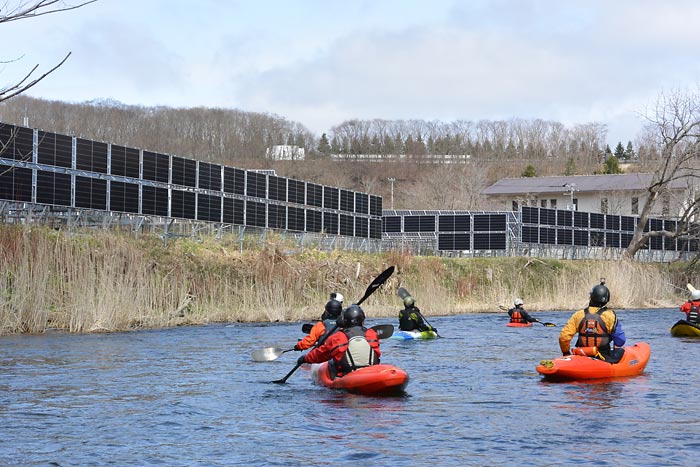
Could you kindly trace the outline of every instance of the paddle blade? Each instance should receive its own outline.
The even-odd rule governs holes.
[[[272,347],[267,348],[259,349],[252,353],[252,359],[257,362],[263,362],[272,361],[280,357],[284,353],[294,349],[284,350],[280,348]]]
[[[377,334],[380,339],[385,339],[391,337],[394,331],[394,326],[390,324],[384,325],[376,325],[371,327]]]
[[[394,266],[390,266],[377,277],[369,286],[366,291],[364,295],[356,304],[359,305],[362,303],[378,288],[393,274],[394,270]]]
[[[556,324],[549,322],[545,322],[543,323],[545,327],[556,327]]]

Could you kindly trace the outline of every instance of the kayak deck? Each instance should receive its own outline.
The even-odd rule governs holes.
[[[437,337],[437,333],[433,331],[402,331],[400,330],[393,333],[388,339],[401,340],[412,340],[429,339],[433,339]]]
[[[333,389],[344,390],[354,394],[371,395],[397,395],[402,394],[409,381],[408,374],[401,368],[386,364],[379,364],[359,369],[341,377],[331,379],[327,361],[322,364],[312,364],[312,379],[314,383]]]
[[[531,323],[519,323],[510,322],[506,323],[507,328],[508,327],[531,327],[534,325]]]
[[[619,363],[611,364],[599,359],[586,356],[574,355],[547,360],[543,360],[535,370],[549,380],[584,380],[635,376],[643,373],[650,356],[650,347],[648,343],[642,342],[626,348],[624,354]]]
[[[672,336],[677,337],[700,337],[700,327],[685,320],[680,320],[671,327],[670,332]]]

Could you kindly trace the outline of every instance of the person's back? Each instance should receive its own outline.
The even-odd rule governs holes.
[[[524,302],[519,298],[514,299],[514,307],[508,310],[508,314],[510,318],[510,323],[517,323],[522,324],[536,322],[537,320],[529,315],[523,308]]]
[[[693,324],[700,324],[700,290],[693,290],[691,295],[691,299],[683,304],[679,309],[686,314],[686,320]]]
[[[415,304],[415,300],[411,296],[404,298],[404,304],[405,308],[399,311],[399,329],[403,331],[412,331],[416,330],[421,331],[426,331],[431,329],[424,321],[420,312],[420,310]]]

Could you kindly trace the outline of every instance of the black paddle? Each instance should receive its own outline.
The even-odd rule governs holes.
[[[425,324],[427,324],[435,333],[437,337],[441,338],[444,337],[438,334],[438,333],[421,312],[417,309],[414,311],[421,317]],[[397,290],[397,295],[403,300],[407,297],[411,296],[409,292],[403,287],[399,287]]]
[[[377,277],[373,281],[368,287],[364,295],[355,305],[359,305],[362,303],[394,273],[394,266],[390,266]],[[286,375],[282,379],[273,381],[273,383],[282,384],[286,383],[287,379],[303,364],[298,362],[293,369]],[[337,325],[332,328],[330,332],[326,334],[326,337],[334,333],[338,327]],[[319,347],[326,339],[321,339],[313,348]],[[393,327],[392,332],[393,334]]]
[[[394,326],[390,324],[380,324],[371,327],[377,334],[380,339],[384,339],[389,337],[393,334]],[[302,324],[302,333],[308,334],[311,330],[314,324],[309,323]]]
[[[549,322],[543,322],[539,320],[535,319],[535,322],[539,323],[546,327],[554,327],[557,325],[556,324]],[[501,304],[501,305],[498,306],[501,310],[508,311],[508,308]]]

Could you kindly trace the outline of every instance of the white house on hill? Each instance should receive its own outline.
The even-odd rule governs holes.
[[[505,178],[486,188],[482,193],[494,200],[503,204],[504,209],[519,210],[521,206],[528,206],[622,215],[639,215],[647,196],[647,188],[651,185],[653,174],[645,173],[631,174],[535,177],[515,178]],[[662,196],[655,206],[652,215],[663,217],[678,217],[683,206],[689,198],[691,189],[689,179],[671,181],[669,193]]]

